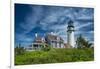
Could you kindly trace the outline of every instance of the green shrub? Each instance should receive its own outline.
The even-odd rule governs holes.
[[[45,51],[49,51],[51,48],[51,46],[47,44],[43,45],[45,44],[42,45],[42,50]]]
[[[48,51],[39,51],[27,52],[24,54],[20,55],[16,55],[15,58],[15,65],[19,65],[32,64],[39,64],[52,63],[56,63],[71,62],[86,61],[93,61],[94,59],[94,53],[93,49],[52,49]]]
[[[25,53],[27,51],[23,48],[25,47],[17,46],[15,49],[15,55],[21,55]]]

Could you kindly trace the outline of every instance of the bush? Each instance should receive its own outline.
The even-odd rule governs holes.
[[[16,47],[15,50],[15,55],[21,55],[25,53],[25,51],[24,47],[18,46],[20,47]]]
[[[38,64],[53,63],[57,63],[70,62],[85,61],[93,61],[94,59],[94,53],[93,49],[52,49],[49,51],[40,51],[26,52],[25,54],[21,55],[16,55],[15,58],[15,65],[19,65],[32,64]]]
[[[51,48],[51,46],[47,44],[44,45],[43,43],[42,50],[45,51],[49,51]]]

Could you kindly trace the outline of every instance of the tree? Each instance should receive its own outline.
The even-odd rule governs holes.
[[[50,45],[45,43],[46,44],[42,44],[42,50],[44,51],[48,51],[52,48],[51,47]]]
[[[24,54],[26,50],[25,51],[24,47],[21,47],[20,43],[19,46],[18,45],[15,49],[15,55],[20,55]]]
[[[92,43],[91,43],[85,39],[81,34],[77,39],[76,42],[77,48],[90,48],[92,45]]]

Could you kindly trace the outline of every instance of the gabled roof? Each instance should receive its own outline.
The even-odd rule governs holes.
[[[60,37],[56,35],[48,34],[47,33],[46,37],[48,40],[55,41],[62,41],[64,40]]]
[[[37,43],[42,43],[43,42],[42,37],[39,37],[39,36],[35,38],[34,42]]]

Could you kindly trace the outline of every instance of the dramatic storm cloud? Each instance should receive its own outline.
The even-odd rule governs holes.
[[[75,35],[76,37],[80,35],[81,34],[91,42],[95,41],[94,40],[93,35],[94,37],[94,9],[92,8],[75,7],[71,7],[55,6],[38,5],[33,5],[19,4],[15,4],[15,44],[20,43],[24,45],[27,45],[33,42],[35,34],[35,33],[39,33],[37,34],[42,37],[45,36],[46,33],[48,33],[52,32],[57,35],[63,38],[63,39],[66,44],[67,40],[67,24],[69,19],[73,20],[75,28]]]

